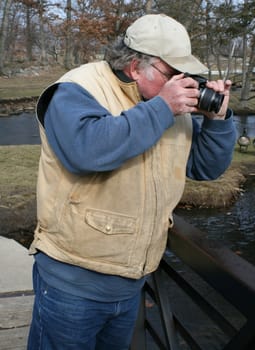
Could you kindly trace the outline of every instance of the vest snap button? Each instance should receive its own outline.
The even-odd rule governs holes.
[[[111,227],[108,223],[108,226],[107,224],[105,228],[107,232],[110,232],[111,231]]]

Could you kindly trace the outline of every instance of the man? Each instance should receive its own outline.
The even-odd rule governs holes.
[[[231,82],[218,81],[208,82],[207,87],[225,96],[220,111],[203,112],[205,116],[201,130],[191,116],[190,112],[199,112],[198,105],[200,94],[197,81],[183,73],[198,74],[207,68],[191,54],[190,41],[185,28],[173,19],[163,15],[146,15],[134,22],[127,30],[124,38],[108,50],[105,61],[86,64],[65,74],[59,81],[48,88],[40,97],[37,108],[42,144],[38,178],[37,198],[38,222],[30,252],[35,255],[34,276],[35,302],[28,344],[28,350],[98,349],[124,350],[129,347],[137,314],[141,289],[147,276],[157,268],[165,249],[168,229],[172,224],[172,212],[182,195],[185,183],[185,176],[200,180],[216,179],[230,164],[235,137],[232,113],[227,109]]]

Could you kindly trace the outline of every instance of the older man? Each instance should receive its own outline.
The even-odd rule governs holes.
[[[223,95],[223,103],[217,108],[207,111],[199,111],[198,106],[201,96],[198,82],[184,73],[197,74],[205,71],[206,67],[192,55],[189,37],[184,27],[172,18],[164,15],[146,15],[134,22],[127,30],[124,37],[108,49],[105,60],[84,65],[67,73],[45,91],[39,99],[37,109],[42,145],[38,179],[37,199],[38,223],[30,252],[35,256],[34,275],[35,303],[28,345],[28,350],[62,350],[66,349],[85,350],[123,350],[129,348],[139,303],[140,293],[147,275],[156,270],[165,249],[168,229],[172,224],[172,212],[182,196],[186,175],[197,180],[215,179],[224,172],[230,163],[235,139],[232,111],[227,109],[231,82],[218,81],[207,82],[207,88]],[[204,118],[201,129],[191,116],[191,112],[203,112]]]

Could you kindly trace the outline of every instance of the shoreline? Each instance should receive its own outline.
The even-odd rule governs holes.
[[[3,117],[8,117],[14,115],[18,115],[27,112],[35,112],[36,104],[38,99],[37,95],[32,97],[24,97],[18,98],[4,99],[0,99],[0,118]]]
[[[2,100],[0,97],[0,118],[3,117],[7,117],[12,115],[16,115],[27,112],[31,112],[35,111],[36,107],[37,99],[38,101],[39,96],[29,96],[25,97],[26,96],[22,97],[4,98]],[[232,108],[234,112],[234,115],[237,115],[242,117],[253,116],[255,117],[255,110],[248,108]]]

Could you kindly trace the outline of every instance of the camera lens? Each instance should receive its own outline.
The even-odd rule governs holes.
[[[211,89],[207,88],[202,88],[204,89],[200,89],[200,96],[198,106],[201,109],[209,112],[213,112],[218,113],[220,109],[223,102],[224,96],[224,95],[218,93]]]

